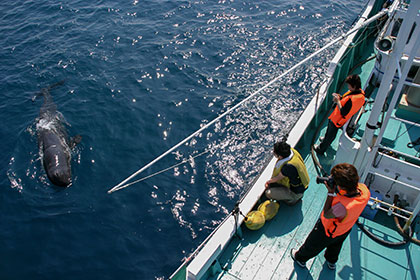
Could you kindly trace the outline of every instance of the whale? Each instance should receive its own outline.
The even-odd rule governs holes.
[[[44,102],[40,109],[39,116],[36,122],[36,127],[38,142],[40,157],[45,171],[51,183],[57,186],[64,187],[69,187],[72,183],[71,160],[72,148],[81,141],[81,136],[77,135],[71,139],[69,139],[65,125],[70,126],[65,120],[63,115],[57,109],[57,105],[55,104],[51,95],[51,90],[65,83],[61,81],[46,88],[44,88],[34,96],[33,101],[35,100],[37,96],[43,96]]]

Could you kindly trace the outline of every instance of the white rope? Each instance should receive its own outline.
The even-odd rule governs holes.
[[[253,97],[273,84],[283,77],[311,59],[326,49],[343,39],[382,16],[388,12],[388,8],[372,17],[361,25],[352,29],[346,33],[343,34],[326,45],[313,53],[281,74],[277,77],[269,82],[264,86],[234,106],[230,108],[225,112],[205,125],[177,144],[159,156],[137,171],[118,184],[108,191],[108,193],[112,193],[118,189],[127,182],[145,170],[173,151],[180,146],[201,132],[206,129],[225,116],[233,111]]]
[[[209,152],[209,150],[205,150],[205,151],[187,159],[185,159],[181,162],[159,171],[147,176],[140,179],[136,180],[132,182],[118,187],[114,187],[114,188],[108,191],[108,193],[110,193],[123,189],[139,182],[143,181],[147,179],[155,176],[162,173],[175,168],[185,163],[205,154]]]

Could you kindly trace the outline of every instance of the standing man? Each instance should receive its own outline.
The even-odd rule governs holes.
[[[266,189],[265,194],[267,198],[279,201],[283,201],[289,205],[293,205],[300,201],[303,196],[303,194],[309,184],[309,176],[303,160],[300,154],[288,144],[284,141],[275,143],[273,152],[275,157],[278,159],[274,168],[272,176],[265,184]]]
[[[305,267],[308,260],[316,256],[326,247],[326,250],[324,255],[329,268],[333,270],[336,268],[336,263],[343,243],[368,202],[370,197],[370,192],[364,183],[359,183],[359,177],[356,169],[353,165],[346,163],[342,163],[334,166],[331,171],[331,176],[335,184],[335,186],[330,183],[324,182],[328,192],[323,211],[322,212],[320,218],[302,246],[298,250],[292,249],[291,254],[292,259],[301,267]]]
[[[320,145],[314,145],[314,149],[318,154],[323,155],[327,149],[331,144],[334,140],[339,129],[357,112],[358,112],[365,102],[365,92],[361,88],[361,82],[360,77],[356,74],[347,77],[345,81],[347,85],[349,90],[342,97],[337,93],[333,93],[333,100],[337,105],[332,113],[329,117],[329,120],[327,130],[325,136],[320,138],[321,140]]]

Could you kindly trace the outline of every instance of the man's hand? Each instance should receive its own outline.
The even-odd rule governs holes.
[[[333,96],[333,101],[338,104],[341,98],[341,97],[338,93],[334,93],[332,94]]]
[[[335,192],[334,187],[335,186],[330,186],[326,183],[328,182],[324,182],[324,184],[326,187],[328,192],[330,193],[334,193]]]

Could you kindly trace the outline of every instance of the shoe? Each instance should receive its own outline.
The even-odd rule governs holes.
[[[326,137],[323,136],[319,137],[319,142],[323,142],[325,138]]]
[[[306,262],[302,262],[297,260],[295,257],[295,255],[297,251],[296,249],[292,248],[290,254],[291,252],[291,257],[295,263],[299,265],[300,267],[305,268],[306,268]]]
[[[315,144],[314,146],[313,144],[313,148],[315,152],[319,155],[324,155],[324,152],[321,151],[319,145]]]
[[[335,270],[336,268],[336,264],[334,263],[332,263],[328,261],[326,261],[327,265],[330,270]]]

